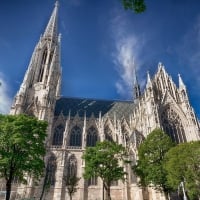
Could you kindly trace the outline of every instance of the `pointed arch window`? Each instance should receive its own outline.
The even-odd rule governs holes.
[[[54,55],[53,52],[51,52],[49,58],[49,66],[51,64],[53,56]]]
[[[63,125],[58,125],[54,130],[53,140],[52,145],[54,145],[61,146],[63,143],[63,137],[64,129]]]
[[[41,61],[41,64],[38,76],[38,82],[42,82],[44,73],[44,69],[47,57],[47,52],[48,54],[47,48],[46,48],[43,53]]]
[[[161,80],[163,88],[163,89],[166,88],[166,84],[164,74],[165,73],[161,72]]]
[[[161,91],[162,90],[160,81],[159,78],[157,82],[158,88],[158,90]]]
[[[168,79],[168,83],[169,89],[170,94],[173,96],[173,88],[171,87],[173,87],[171,82],[170,79]]]
[[[42,60],[41,59],[41,64],[44,65],[46,63],[47,53],[48,52],[47,49],[48,48],[46,48],[43,53]]]
[[[177,90],[176,88],[176,97],[178,102],[180,102],[180,98]]]
[[[75,156],[76,155],[71,155],[68,160],[67,167],[67,177],[76,177],[77,175],[77,160]]]
[[[110,128],[107,126],[104,128],[105,140],[107,140],[108,141],[113,142],[112,132]]]
[[[55,185],[55,180],[56,182],[55,175],[57,166],[56,163],[56,159],[55,155],[52,154],[49,159],[48,162],[46,170],[46,174],[45,181],[46,183],[51,185]]]
[[[129,142],[129,134],[124,125],[122,127],[122,133],[124,141],[126,144],[127,146]]]
[[[186,95],[185,90],[183,90],[182,89],[181,94],[184,101],[186,99]]]
[[[82,133],[81,129],[77,126],[74,126],[71,131],[70,136],[70,140],[69,145],[72,146],[82,146]]]
[[[93,126],[89,128],[87,132],[86,146],[95,146],[98,139],[97,131]]]
[[[186,138],[184,129],[181,118],[180,117],[174,110],[168,107],[167,107],[161,115],[161,119],[163,128],[166,133],[172,138],[172,140],[178,143],[186,142]]]

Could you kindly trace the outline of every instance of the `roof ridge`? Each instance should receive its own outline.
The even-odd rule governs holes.
[[[62,96],[62,94],[58,100],[62,98],[65,99],[63,98],[72,99],[87,100],[100,101],[115,102],[121,102],[134,103],[134,101],[132,100],[128,100],[114,99],[99,99],[101,98],[97,99],[99,98],[85,97],[81,97],[67,96]]]

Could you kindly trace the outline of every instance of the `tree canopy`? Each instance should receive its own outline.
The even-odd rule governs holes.
[[[114,181],[121,180],[125,180],[125,178],[126,172],[124,172],[124,168],[122,164],[123,162],[127,162],[128,164],[127,157],[127,153],[124,147],[114,142],[106,141],[102,141],[104,142],[100,142],[94,147],[88,147],[85,152],[83,156],[85,160],[85,169],[84,176],[87,180],[93,177],[99,177],[102,179],[104,188],[105,188],[108,200],[111,200],[110,191],[110,187],[112,182]]]
[[[144,0],[121,0],[124,8],[127,10],[128,10],[128,9],[133,11],[138,14],[139,13],[141,13],[145,11],[146,10],[146,6]]]
[[[6,185],[6,200],[10,200],[10,195],[12,182],[14,178],[21,182],[26,183],[26,177],[29,176],[33,177],[34,179],[38,179],[41,175],[44,168],[44,164],[43,157],[45,154],[44,140],[45,142],[47,123],[43,121],[40,121],[33,117],[29,117],[25,115],[0,115],[0,177],[5,179]]]
[[[167,176],[168,184],[176,191],[182,181],[182,183],[184,183],[185,188],[190,199],[193,200],[200,198],[200,142],[198,141],[199,142],[194,142],[179,144],[175,147],[169,150],[169,151],[166,155],[166,159],[165,168],[167,172]]]
[[[141,186],[152,186],[156,189],[164,192],[166,196],[169,191],[170,191],[170,187],[168,187],[167,180],[167,175],[166,171],[164,167],[164,157],[167,152],[174,146],[174,144],[169,136],[160,129],[156,129],[150,133],[144,141],[139,147],[138,151],[138,155],[139,159],[137,163],[138,164],[133,167],[134,172],[140,177],[140,182]]]

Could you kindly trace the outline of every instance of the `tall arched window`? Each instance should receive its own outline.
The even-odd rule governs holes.
[[[82,136],[81,129],[77,126],[76,126],[72,128],[70,135],[70,143],[69,141],[70,146],[82,146]]]
[[[76,155],[71,155],[68,160],[67,167],[67,177],[76,177],[77,175],[77,160],[75,156]]]
[[[86,146],[95,146],[98,139],[97,131],[93,126],[89,128],[87,132],[87,135]]]
[[[166,133],[172,138],[172,140],[178,143],[185,142],[186,140],[185,132],[183,127],[181,119],[177,113],[173,110],[171,108],[167,107],[161,115],[161,119],[163,128]]]
[[[127,146],[129,142],[129,134],[124,125],[122,127],[122,133],[124,141],[126,144]]]
[[[173,88],[171,87],[173,87],[171,82],[170,79],[168,79],[168,83],[169,89],[170,94],[173,96]]]
[[[41,63],[40,70],[38,76],[38,82],[42,82],[43,78],[45,64],[47,56],[48,51],[47,50],[46,48],[43,53]]]
[[[55,185],[55,181],[56,181],[55,177],[56,167],[57,167],[56,163],[56,159],[55,155],[52,154],[49,159],[48,162],[46,170],[46,175],[45,182],[50,184],[51,185]]]
[[[157,81],[158,90],[161,91],[162,89],[161,84],[159,78]]]
[[[181,93],[183,100],[187,99],[186,98],[186,94],[184,90],[182,90]]]
[[[110,128],[107,126],[104,128],[105,140],[107,140],[111,142],[113,142],[112,132]]]
[[[54,130],[53,140],[52,145],[54,145],[61,146],[63,142],[63,138],[64,128],[62,125],[58,125],[60,126],[57,126]]]

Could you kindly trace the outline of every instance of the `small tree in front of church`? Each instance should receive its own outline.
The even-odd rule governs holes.
[[[182,193],[184,187],[185,191],[191,200],[195,200],[200,198],[200,141],[195,141],[197,142],[191,142],[179,144],[173,148],[168,151],[165,157],[165,168],[167,172],[167,180],[169,185],[176,191],[179,186],[179,193]]]
[[[168,194],[171,190],[172,189],[169,185],[167,181],[167,172],[165,168],[164,169],[165,161],[164,163],[165,155],[174,145],[174,144],[169,136],[160,129],[155,129],[150,133],[144,141],[139,147],[138,152],[138,158],[137,164],[133,167],[133,171],[137,174],[136,175],[140,177],[140,185],[143,187],[149,186],[161,191],[165,193],[166,199],[168,198]]]
[[[9,200],[10,198],[12,183],[15,178],[18,182],[27,183],[26,177],[33,177],[35,181],[42,175],[44,167],[44,162],[43,157],[45,154],[45,147],[44,145],[46,134],[47,123],[43,121],[40,121],[35,118],[24,115],[0,115],[0,177],[5,179],[6,191],[6,200]]]
[[[85,160],[85,169],[84,176],[87,180],[93,177],[99,177],[102,179],[103,183],[103,187],[105,188],[106,192],[106,200],[111,200],[110,187],[113,181],[123,180],[124,181],[126,177],[126,173],[124,170],[123,163],[129,163],[128,159],[127,158],[128,155],[126,150],[123,146],[116,143],[114,142],[105,141],[101,142],[98,142],[96,146],[94,147],[88,147],[85,152],[83,156]]]
[[[70,199],[71,200],[72,200],[72,197],[77,190],[78,183],[80,179],[80,177],[77,177],[75,174],[71,176],[64,176],[64,179],[67,189]]]

